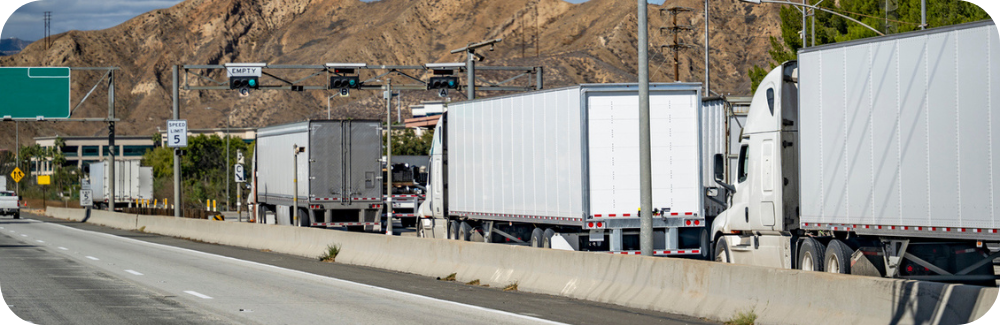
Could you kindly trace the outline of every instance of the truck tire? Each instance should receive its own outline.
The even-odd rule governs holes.
[[[472,232],[472,227],[466,222],[464,221],[459,224],[458,232],[458,239],[461,241],[470,241]]]
[[[531,243],[531,247],[541,248],[543,244],[543,231],[539,228],[534,228],[531,234],[531,238],[530,243]]]
[[[20,219],[20,215],[19,211],[17,212],[13,215],[13,219]]]
[[[449,221],[448,234],[449,239],[454,240],[456,240],[460,237],[458,236],[459,230],[459,226],[458,221],[454,220],[450,220],[452,221]]]
[[[832,240],[828,245],[824,257],[824,268],[826,272],[844,274],[851,274],[851,256],[853,252],[846,244],[839,240]]]
[[[542,235],[542,247],[551,249],[552,247],[552,239],[556,232],[552,229],[550,228],[545,230],[544,231]]]
[[[823,259],[825,248],[823,244],[811,237],[806,237],[801,243],[798,254],[797,265],[800,270],[809,271],[823,271]]]
[[[714,259],[716,262],[727,263],[733,263],[731,257],[729,248],[727,243],[723,236],[716,240],[715,245],[715,250]]]

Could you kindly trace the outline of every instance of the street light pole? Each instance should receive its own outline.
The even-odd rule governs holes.
[[[640,253],[644,256],[652,256],[653,246],[652,208],[651,187],[650,119],[649,96],[648,51],[648,37],[647,0],[638,0],[638,51],[639,117],[640,185]]]
[[[230,126],[231,108],[230,110],[230,114],[227,118],[226,131],[225,143],[226,149],[226,172],[224,178],[226,182],[226,211],[230,211],[230,178],[229,180],[230,172],[230,143]]]

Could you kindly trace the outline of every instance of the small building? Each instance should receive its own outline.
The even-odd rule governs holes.
[[[64,145],[56,149],[64,154],[66,161],[62,166],[67,167],[74,166],[83,170],[83,165],[104,160],[110,153],[107,136],[90,137],[80,136],[67,136],[62,138]],[[123,160],[137,160],[142,158],[146,151],[154,149],[154,142],[150,136],[115,136],[115,144],[117,154],[116,159]],[[53,162],[49,160],[41,160],[33,159],[30,167],[31,171],[37,175],[51,175],[54,169]],[[55,143],[58,136],[38,137],[34,138],[36,144],[45,149],[56,148]]]

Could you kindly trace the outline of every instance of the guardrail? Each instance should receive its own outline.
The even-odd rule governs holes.
[[[332,243],[342,246],[336,262],[374,267],[435,277],[456,273],[456,280],[466,282],[477,280],[492,287],[503,287],[516,282],[521,290],[726,321],[737,312],[753,310],[762,324],[876,324],[921,323],[959,324],[973,321],[987,312],[997,299],[998,288],[866,277],[726,264],[693,260],[564,251],[515,246],[336,231],[311,228],[203,220],[94,211],[87,222],[122,229],[136,230],[214,243],[316,258]],[[48,208],[48,215],[62,219],[82,221],[83,209]]]

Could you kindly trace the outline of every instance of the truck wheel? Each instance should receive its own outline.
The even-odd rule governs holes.
[[[823,271],[823,258],[825,249],[824,245],[811,237],[807,237],[802,242],[798,254],[798,266],[800,270],[809,271]]]
[[[20,213],[18,212],[14,214],[13,218],[16,219],[20,219]]]
[[[531,234],[531,247],[541,248],[543,244],[543,235],[544,237],[543,231],[539,228],[534,228]]]
[[[542,247],[551,249],[552,247],[552,239],[555,234],[555,232],[553,229],[549,228],[544,231],[542,235]]]
[[[457,240],[459,237],[459,228],[458,221],[454,220],[450,220],[452,221],[449,221],[448,233],[449,239],[453,240]]]
[[[459,233],[457,238],[461,241],[470,241],[471,238],[472,228],[467,222],[464,221],[459,224],[459,230],[458,228]]]
[[[839,240],[832,240],[827,246],[824,259],[824,263],[825,271],[830,273],[851,274],[851,264],[850,259],[853,251],[845,244]]]
[[[723,237],[717,239],[715,246],[715,253],[714,259],[716,262],[727,263],[732,263],[730,252],[728,245],[726,241]]]

